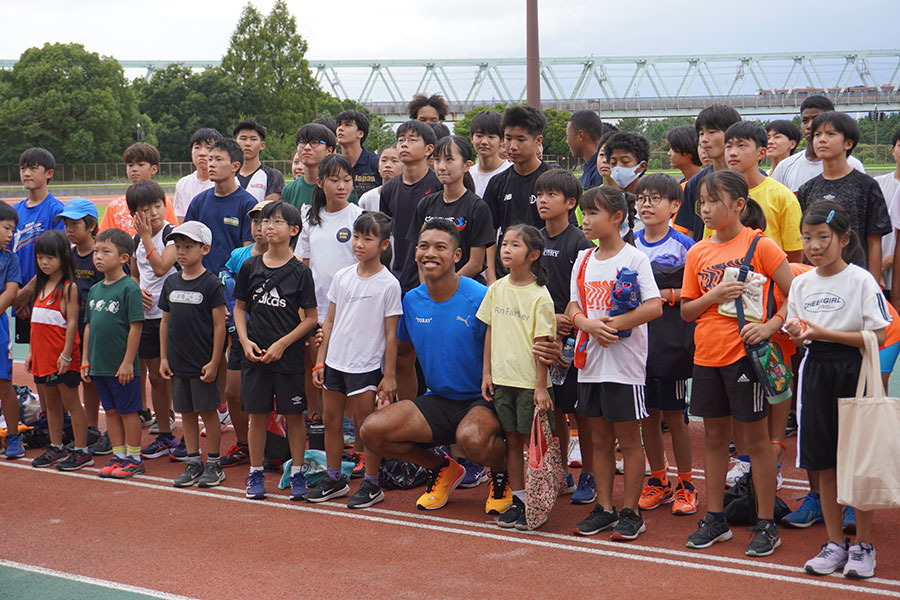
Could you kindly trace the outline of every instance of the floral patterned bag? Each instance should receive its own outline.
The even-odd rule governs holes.
[[[561,452],[558,438],[553,437],[547,415],[535,408],[525,476],[526,510],[526,522],[529,530],[537,529],[545,522],[554,505],[561,488],[565,483],[565,475],[562,464]]]

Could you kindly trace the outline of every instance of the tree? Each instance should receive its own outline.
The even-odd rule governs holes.
[[[565,141],[567,124],[572,115],[569,111],[553,109],[545,109],[543,113],[547,121],[544,134],[543,142],[544,154],[563,156],[567,156],[570,151]]]
[[[322,93],[311,74],[306,58],[307,44],[297,32],[296,21],[283,0],[277,0],[266,18],[251,4],[245,6],[222,62],[224,72],[234,77],[239,88],[246,90],[252,89],[258,94],[257,119],[270,130],[267,150],[293,151],[293,137],[299,126],[315,119],[316,103],[322,99]]]
[[[629,131],[641,134],[644,134],[646,127],[646,121],[643,119],[635,117],[627,117],[619,120],[616,125],[620,131]]]
[[[122,67],[115,59],[89,52],[80,44],[48,44],[40,48],[31,48],[25,51],[12,70],[0,73],[0,162],[16,162],[21,151],[32,146],[40,146],[49,150],[60,163],[119,160],[123,149],[132,142],[138,118],[134,93],[127,84]]]
[[[695,120],[690,117],[668,117],[646,122],[643,133],[650,143],[651,149],[657,151],[667,149],[666,134],[672,129],[678,126],[689,125],[693,126]]]

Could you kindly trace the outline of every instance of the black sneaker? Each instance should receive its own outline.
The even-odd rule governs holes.
[[[142,428],[146,428],[151,426],[153,422],[153,417],[151,411],[148,409],[139,410],[138,413]]]
[[[709,547],[718,542],[723,542],[731,539],[733,534],[729,528],[728,522],[724,517],[720,520],[708,512],[698,523],[698,530],[689,536],[686,542],[686,547],[694,549],[704,549]]]
[[[180,488],[189,487],[198,482],[204,470],[203,464],[199,462],[187,462],[183,472],[174,480],[173,485]]]
[[[221,466],[218,462],[207,462],[201,475],[197,483],[198,487],[203,488],[209,488],[219,486],[225,479],[225,474]]]
[[[62,462],[69,456],[65,449],[61,447],[57,448],[49,446],[43,453],[32,461],[32,466],[36,468],[45,468]]]
[[[794,412],[790,412],[788,418],[785,433],[785,437],[797,436],[798,426],[796,415]]]
[[[577,523],[574,529],[574,534],[585,536],[595,535],[601,531],[615,527],[618,521],[618,515],[614,506],[610,512],[607,512],[600,504],[596,504],[589,516],[581,522]]]
[[[337,480],[333,479],[326,473],[320,482],[309,489],[306,496],[306,500],[313,503],[319,503],[327,501],[334,498],[345,496],[349,493],[349,487],[346,481],[342,477]]]
[[[499,516],[497,523],[500,528],[515,528],[520,518],[524,521],[525,517],[525,504],[518,498],[513,496],[512,504],[508,510]]]
[[[769,520],[759,519],[752,530],[753,536],[745,552],[746,555],[756,557],[762,557],[771,555],[781,544],[778,528],[773,521]]]
[[[364,479],[358,490],[352,495],[347,504],[348,508],[357,509],[368,508],[379,502],[383,501],[385,497],[384,493],[378,484],[365,480]]]
[[[611,540],[622,541],[634,540],[642,533],[646,531],[646,527],[643,520],[639,514],[628,508],[623,508],[619,515],[618,521],[611,534]]]
[[[56,468],[61,471],[74,471],[94,464],[94,460],[90,452],[75,450],[73,450],[66,459],[56,464]]]
[[[108,432],[104,432],[94,444],[89,446],[90,452],[94,455],[105,455],[112,454],[113,450],[109,437]]]

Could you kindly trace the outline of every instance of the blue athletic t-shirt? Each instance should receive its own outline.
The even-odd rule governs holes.
[[[684,265],[687,252],[694,244],[694,240],[670,227],[668,233],[661,239],[652,243],[647,242],[645,238],[645,230],[641,230],[635,233],[635,246],[647,255],[653,267],[662,268],[679,266]]]
[[[456,401],[472,400],[481,396],[482,373],[486,325],[474,317],[487,291],[487,287],[467,277],[460,277],[459,286],[453,297],[442,303],[432,301],[424,283],[409,291],[402,300],[403,314],[400,319],[398,337],[402,341],[412,342],[423,370],[428,389],[427,396],[432,394]]]
[[[33,247],[38,237],[46,231],[54,229],[64,231],[64,221],[61,219],[55,223],[55,217],[63,211],[64,205],[49,192],[47,196],[39,205],[32,207],[27,207],[27,199],[19,202],[14,207],[20,218],[13,238],[8,248],[16,253],[19,261],[23,285],[29,282],[35,274],[35,259]]]
[[[244,246],[234,249],[231,254],[225,265],[226,269],[232,273],[235,277],[239,272],[241,267],[246,260],[251,257],[253,248],[255,243],[248,246]]]
[[[210,252],[203,258],[202,263],[205,268],[217,276],[222,271],[233,250],[239,247],[245,242],[252,242],[251,219],[246,214],[257,204],[257,200],[248,192],[239,186],[235,191],[224,197],[215,196],[214,187],[203,191],[193,199],[185,215],[185,221],[200,221],[208,226],[212,234],[212,241]]]

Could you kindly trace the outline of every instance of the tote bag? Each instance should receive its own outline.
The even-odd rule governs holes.
[[[900,423],[900,399],[886,397],[880,374],[877,338],[872,331],[862,331],[865,345],[855,398],[838,398],[837,491],[838,503],[864,510],[900,507],[900,438],[897,434]]]
[[[529,530],[535,529],[545,522],[554,505],[560,489],[560,480],[564,479],[559,442],[558,438],[552,436],[547,415],[535,408],[526,468],[526,483],[525,487],[526,497],[526,523]]]

